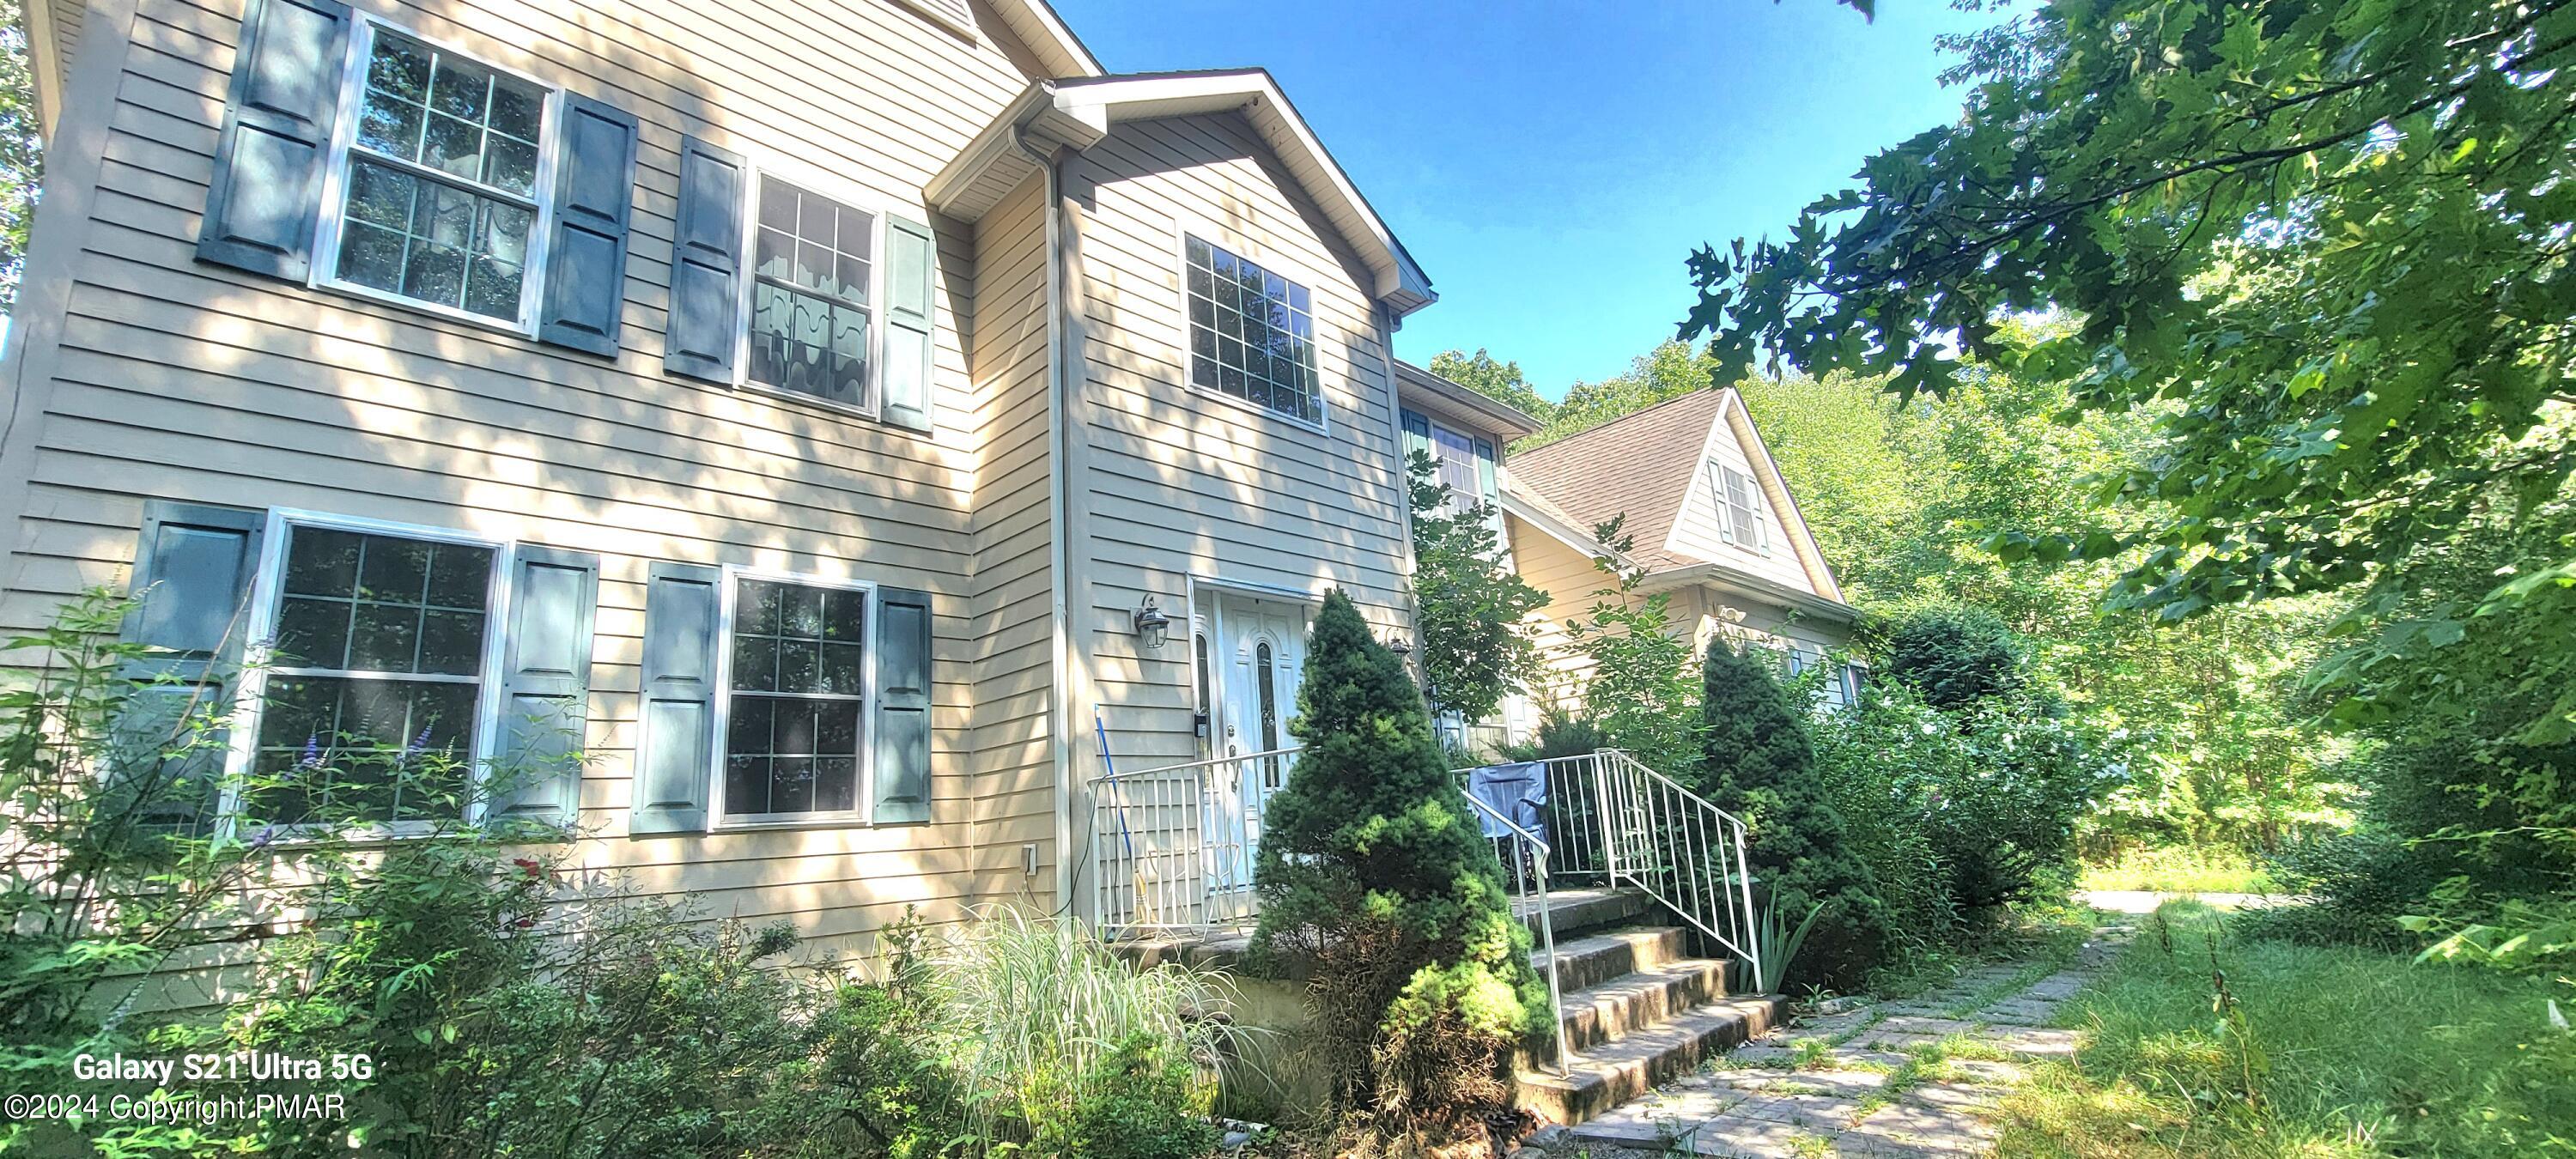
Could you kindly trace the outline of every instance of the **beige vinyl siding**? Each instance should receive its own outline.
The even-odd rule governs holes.
[[[974,640],[971,772],[978,787],[975,822],[1012,833],[1016,842],[1041,841],[1040,874],[1010,884],[1010,890],[1053,888],[1053,793],[1030,790],[1053,785],[1051,720],[1054,654],[1052,584],[1054,569],[1050,482],[1048,299],[1044,178],[1029,180],[980,221],[976,234],[977,314],[973,345],[974,425],[983,454],[973,497],[974,578],[969,606]]]
[[[1530,692],[1538,704],[1571,708],[1580,706],[1594,665],[1574,649],[1569,625],[1575,620],[1589,620],[1599,592],[1614,586],[1614,578],[1599,571],[1590,557],[1514,515],[1505,516],[1516,570],[1524,581],[1549,595],[1549,604],[1529,616],[1542,657],[1545,675]]]
[[[1754,466],[1749,449],[1725,419],[1726,412],[1741,404],[1730,399],[1712,426],[1685,500],[1675,518],[1665,549],[1681,557],[1720,563],[1801,591],[1817,591],[1802,561],[1777,496]],[[1713,490],[1707,463],[1712,460],[1751,477],[1762,499],[1767,552],[1757,552],[1749,545],[1727,543],[1720,533],[1720,521],[1725,517],[1720,494]]]
[[[1179,621],[1189,606],[1192,577],[1310,592],[1344,587],[1382,631],[1403,622],[1406,544],[1389,367],[1364,269],[1288,182],[1242,117],[1230,113],[1120,124],[1069,167],[1074,196],[1087,200],[1079,241],[1085,283],[1081,311],[1088,361],[1076,416],[1084,464],[1078,477],[1085,578],[1070,625],[1123,768],[1142,762],[1196,759],[1186,631],[1153,655],[1138,654],[1131,613],[1149,593]],[[1185,229],[1264,265],[1310,289],[1327,414],[1324,432],[1187,386],[1187,337],[1180,250]],[[1077,767],[1097,769],[1097,756],[1084,751]]]
[[[979,717],[984,683],[1026,679],[1027,575],[1043,567],[1044,503],[973,515],[979,497],[1044,493],[1042,465],[1030,476],[1028,373],[971,380],[964,336],[987,268],[1030,310],[1028,263],[921,209],[920,185],[1027,82],[989,39],[971,42],[887,0],[816,3],[362,3],[360,7],[474,56],[621,106],[643,122],[620,357],[599,360],[482,328],[194,262],[193,248],[238,32],[237,0],[140,0],[123,59],[101,53],[78,68],[115,70],[113,102],[64,114],[105,120],[97,188],[44,204],[38,231],[73,231],[80,250],[65,270],[58,343],[27,350],[22,369],[50,379],[19,438],[33,440],[0,619],[9,630],[41,624],[56,600],[87,585],[124,583],[145,499],[305,509],[444,527],[599,553],[603,560],[582,822],[601,837],[572,850],[580,866],[630,868],[646,891],[689,896],[712,916],[793,917],[826,948],[856,948],[859,934],[916,901],[942,919],[980,899],[1025,890],[1020,844],[1052,845],[1052,791],[1024,720]],[[652,559],[751,565],[920,588],[935,593],[934,823],[625,839],[646,569]],[[821,190],[930,223],[937,234],[935,431],[921,437],[819,407],[663,375],[660,361],[681,133],[831,178]],[[988,487],[978,468],[991,440],[1004,460]],[[1042,704],[1043,692],[994,698],[1003,705]]]

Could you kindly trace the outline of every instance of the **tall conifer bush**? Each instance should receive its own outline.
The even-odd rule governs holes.
[[[1759,896],[1794,925],[1819,903],[1825,908],[1806,943],[1806,958],[1792,967],[1801,975],[1838,982],[1854,981],[1876,956],[1875,947],[1885,937],[1884,913],[1870,869],[1847,846],[1842,818],[1832,809],[1803,713],[1775,676],[1774,662],[1722,638],[1711,641],[1703,664],[1702,782],[1712,802],[1747,823],[1747,852]]]
[[[1516,1037],[1544,1023],[1547,1002],[1528,963],[1529,936],[1512,915],[1500,865],[1441,754],[1424,702],[1399,659],[1377,642],[1346,594],[1328,595],[1314,625],[1293,733],[1305,746],[1288,783],[1268,804],[1255,879],[1263,913],[1253,946],[1255,964],[1306,977],[1310,1008],[1336,1079],[1337,1111],[1360,1113],[1382,1139],[1434,1142],[1482,1129],[1482,1118],[1508,1100],[1502,1061]]]

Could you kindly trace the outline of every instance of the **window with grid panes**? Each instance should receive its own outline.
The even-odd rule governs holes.
[[[446,542],[320,526],[290,525],[277,591],[274,640],[253,765],[256,798],[246,802],[246,814],[267,823],[295,823],[316,815],[387,822],[454,817],[474,759],[495,552],[492,546]]]
[[[336,276],[340,281],[513,324],[521,318],[526,292],[530,243],[545,209],[538,179],[548,93],[544,88],[388,30],[368,26],[358,124],[344,161]]]
[[[732,624],[723,792],[724,815],[735,819],[779,819],[856,811],[867,693],[866,634],[869,595],[861,590],[741,577],[737,580]]]
[[[869,350],[875,216],[766,176],[761,182],[749,331],[749,378],[755,382],[860,408],[872,406]]]
[[[1187,236],[1185,250],[1190,345],[1189,370],[1192,384],[1252,403],[1303,422],[1321,424],[1324,416],[1316,359],[1309,289],[1195,236]]]

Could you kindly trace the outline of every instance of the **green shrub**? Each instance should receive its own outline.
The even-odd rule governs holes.
[[[2072,881],[2076,822],[2124,778],[2103,737],[2080,722],[2058,715],[2029,694],[1993,698],[1956,712],[1940,713],[1926,704],[1926,724],[1952,723],[1955,742],[1966,749],[1953,774],[1921,785],[1927,805],[1925,834],[1949,871],[1952,894],[1965,910],[2039,899],[2048,882]]]
[[[977,1148],[1009,1145],[1043,1154],[1083,1154],[1068,1148],[1096,1114],[1141,1124],[1147,1104],[1162,1107],[1158,1138],[1192,1137],[1191,1121],[1204,1121],[1214,1095],[1217,1068],[1228,1053],[1226,1013],[1234,992],[1223,973],[1173,963],[1139,971],[1116,958],[1077,918],[1036,916],[1006,908],[986,911],[929,946],[918,975],[927,1005],[926,1041],[951,1071]],[[1175,1063],[1188,1067],[1187,1082],[1174,1083]]]
[[[1061,1153],[1085,1159],[1183,1159],[1211,1153],[1222,1135],[1208,1116],[1212,1092],[1188,1057],[1170,1041],[1138,1033],[1121,1041],[1110,1056],[1097,1065],[1075,1100],[1061,1134]],[[1047,1150],[1056,1140],[1041,1138],[1040,1149]]]
[[[1772,661],[1721,639],[1711,641],[1703,666],[1700,785],[1714,804],[1746,822],[1746,853],[1769,908],[1802,917],[1819,904],[1824,908],[1811,935],[1811,973],[1831,981],[1851,983],[1874,963],[1887,926],[1886,909],[1869,865],[1850,847],[1842,818],[1832,806],[1807,729],[1809,716],[1779,684]]]
[[[1305,744],[1294,775],[1267,808],[1255,877],[1262,917],[1252,945],[1255,964],[1307,977],[1312,1020],[1335,1075],[1335,1111],[1372,1115],[1378,1131],[1443,1139],[1483,1131],[1483,1117],[1506,1104],[1500,1069],[1511,1041],[1543,1024],[1546,1002],[1528,962],[1529,936],[1510,910],[1501,867],[1434,741],[1427,710],[1399,660],[1377,642],[1347,594],[1330,593],[1315,619],[1293,732]]]
[[[1558,707],[1551,706],[1544,711],[1535,734],[1528,742],[1505,747],[1502,760],[1515,762],[1536,761],[1584,755],[1615,746],[1610,733],[1594,718],[1576,715]]]
[[[1812,727],[1817,773],[1828,806],[1842,823],[1844,847],[1868,868],[1885,916],[1879,924],[1878,955],[1893,967],[1910,955],[1927,953],[1947,944],[1960,925],[1959,903],[1952,890],[1949,867],[1935,851],[1926,823],[1928,786],[1965,778],[1967,750],[1943,721],[1926,728],[1926,709],[1872,695],[1858,706],[1825,716]]]
[[[1916,611],[1902,617],[1889,635],[1885,675],[1896,683],[1912,689],[1932,706],[1951,711],[2021,690],[2028,684],[2026,651],[1998,616],[1978,607],[1935,607]]]

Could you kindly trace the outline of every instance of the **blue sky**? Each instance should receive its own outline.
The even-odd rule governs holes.
[[[1843,186],[1865,156],[1957,115],[1961,95],[1936,80],[1950,59],[1933,48],[1936,33],[1978,27],[1993,17],[1955,12],[1942,0],[1881,0],[1875,24],[1831,0],[1697,0],[1537,3],[1449,0],[1315,0],[1257,5],[1196,0],[1054,0],[1060,13],[1112,72],[1265,65],[1433,280],[1442,300],[1406,321],[1396,352],[1419,363],[1452,346],[1518,361],[1543,393],[1556,398],[1574,379],[1605,379],[1670,334],[1692,299],[1682,263],[1692,246],[1781,231],[1812,198]]]

